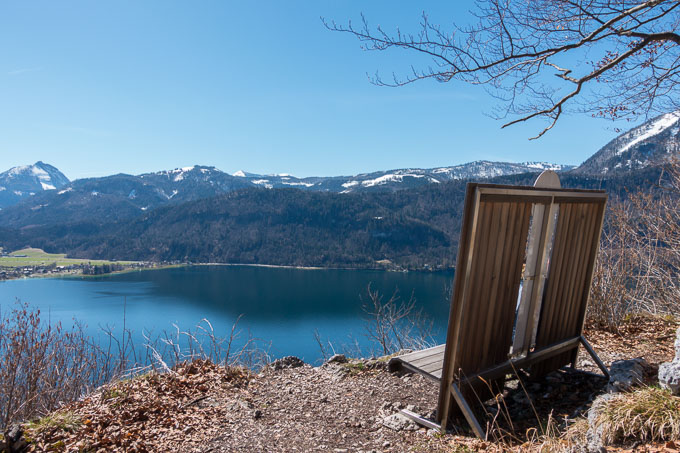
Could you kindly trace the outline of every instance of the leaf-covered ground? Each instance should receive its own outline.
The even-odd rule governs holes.
[[[104,386],[80,401],[71,404],[41,420],[25,425],[32,451],[219,452],[263,451],[388,451],[457,452],[472,451],[535,450],[546,443],[538,431],[527,436],[527,428],[538,427],[537,416],[544,421],[551,411],[556,419],[587,407],[588,400],[603,389],[604,382],[591,379],[581,373],[559,373],[545,382],[527,384],[528,392],[534,403],[533,409],[521,388],[513,393],[512,383],[504,396],[517,434],[505,438],[506,444],[479,441],[463,429],[456,434],[441,435],[436,431],[417,427],[395,430],[383,425],[384,418],[407,406],[425,416],[432,416],[439,387],[419,376],[390,374],[381,361],[352,361],[346,364],[328,364],[321,367],[267,368],[257,375],[238,368],[226,369],[207,362],[196,361],[164,374],[151,373]],[[590,328],[586,334],[605,361],[642,356],[654,364],[672,358],[675,323],[658,319],[638,318],[628,323],[618,336]],[[680,450],[673,442],[661,445],[639,445],[633,450],[614,448],[610,451],[673,452]]]

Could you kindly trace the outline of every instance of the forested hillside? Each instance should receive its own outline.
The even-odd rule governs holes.
[[[138,210],[120,211],[103,201],[101,209],[82,211],[73,206],[58,217],[42,218],[34,211],[21,212],[14,210],[4,223],[12,226],[0,228],[0,243],[9,251],[30,245],[51,252],[66,252],[73,257],[138,260],[209,262],[341,267],[393,267],[423,269],[449,268],[454,266],[466,181],[452,181],[403,191],[341,194],[305,191],[294,189],[244,189],[219,196],[162,207],[139,214]],[[616,197],[625,196],[630,191],[653,187],[658,181],[660,169],[648,169],[609,179],[562,173],[563,187],[604,188]],[[492,178],[489,182],[504,184],[533,184],[536,173]]]

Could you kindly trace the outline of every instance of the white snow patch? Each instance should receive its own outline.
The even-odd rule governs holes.
[[[362,181],[361,185],[365,187],[372,187],[378,185],[382,185],[386,184],[390,182],[403,182],[404,177],[424,178],[424,175],[410,174],[387,174],[380,177],[370,180]]]
[[[148,210],[148,206],[143,207],[139,208],[143,211],[144,211]]]
[[[36,176],[42,179],[46,177],[49,179],[49,177],[48,173],[44,170],[35,166],[31,166],[31,173]]]
[[[348,188],[356,186],[360,184],[359,181],[357,181],[351,180],[353,181],[349,181],[342,184],[342,187]]]
[[[173,198],[176,194],[177,196],[178,190],[174,189],[176,190],[173,190],[171,195],[167,198],[169,199]]]
[[[246,175],[244,171],[243,170],[239,170],[239,171],[234,172],[232,176],[241,177],[246,177]]]
[[[20,191],[15,191],[17,190],[13,191],[14,193],[15,194],[19,196],[21,196],[24,194]]]
[[[98,196],[99,194],[99,192],[98,191],[94,191],[94,189],[91,193],[92,196]]]
[[[3,186],[0,186],[0,191],[4,191],[7,189]]]
[[[54,190],[57,188],[51,184],[46,183],[41,181],[40,183],[42,187],[43,190]]]
[[[18,166],[9,170],[9,175],[17,175],[23,173],[24,173],[31,167],[29,166]]]
[[[70,186],[69,188],[59,191],[58,194],[60,195],[64,194],[73,190]]]
[[[268,189],[274,188],[273,187],[269,180],[265,179],[261,179],[259,180],[253,180],[252,183],[259,185],[261,185]]]
[[[296,182],[282,181],[281,183],[286,185],[293,186],[298,186],[311,187],[315,184],[310,183],[300,182]]]
[[[641,132],[635,132],[641,134],[634,138],[626,145],[617,151],[616,154],[619,155],[623,153],[635,145],[651,137],[660,133],[667,128],[675,124],[680,117],[680,112],[672,112],[664,115],[654,122],[646,126]],[[630,135],[635,136],[635,133]]]

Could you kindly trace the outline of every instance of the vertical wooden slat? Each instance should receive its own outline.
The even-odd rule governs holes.
[[[496,330],[497,339],[494,343],[496,348],[493,354],[494,363],[507,360],[512,342],[512,331],[514,324],[522,270],[528,237],[528,232],[531,215],[531,203],[521,203],[518,207],[519,214],[516,218],[514,232],[510,239],[512,246],[505,265],[504,286],[506,290],[502,295],[502,303]]]
[[[587,205],[581,204],[571,204],[573,223],[569,241],[567,242],[569,250],[567,260],[564,265],[568,271],[564,274],[562,287],[560,293],[558,313],[552,326],[549,337],[551,342],[564,337],[571,329],[572,320],[570,315],[574,297],[581,285],[580,280],[583,268],[580,264],[584,252],[582,247],[587,231],[588,224],[587,211]],[[543,366],[546,371],[559,368],[569,362],[570,353],[567,352],[544,362]]]
[[[469,349],[470,353],[464,363],[466,370],[477,372],[485,366],[488,359],[483,352],[485,347],[484,340],[485,334],[484,330],[490,311],[494,310],[497,301],[490,298],[491,288],[497,280],[496,265],[501,263],[498,257],[499,236],[502,225],[501,213],[502,209],[502,203],[493,203],[489,223],[490,227],[487,242],[487,251],[483,265],[476,277],[476,284],[479,290],[471,303],[476,307],[475,316],[471,316],[471,327],[474,331],[470,337],[474,343],[474,347]]]
[[[512,242],[511,238],[515,228],[515,218],[517,217],[518,207],[517,203],[503,203],[503,208],[500,216],[505,220],[498,234],[502,239],[493,271],[494,277],[494,283],[491,289],[489,299],[495,301],[502,298],[502,293],[499,298],[499,291],[502,291],[501,285],[505,282],[505,277],[507,266],[508,256],[512,247]],[[489,312],[484,326],[482,344],[483,342],[482,356],[488,357],[493,335],[494,337],[499,329],[497,312],[501,310],[498,303],[494,303]]]
[[[491,260],[494,251],[489,245],[491,235],[494,203],[488,202],[481,202],[480,207],[479,227],[475,243],[476,255],[473,260],[472,272],[470,278],[471,289],[466,299],[465,314],[466,323],[463,337],[466,341],[466,345],[460,353],[459,358],[454,364],[457,369],[462,368],[466,373],[478,371],[469,367],[474,365],[474,358],[478,356],[479,343],[476,337],[478,333],[478,320],[481,316],[481,312],[488,310],[488,301],[480,299],[484,289],[483,279],[487,276],[486,265]]]
[[[436,417],[445,430],[449,412],[452,405],[451,396],[451,384],[453,379],[455,358],[462,321],[463,296],[468,289],[467,284],[471,259],[474,251],[471,246],[474,241],[477,224],[480,195],[477,184],[467,183],[462,225],[459,242],[449,318],[446,343],[438,401]]]
[[[579,311],[576,319],[578,332],[582,333],[585,322],[585,317],[589,300],[590,290],[592,282],[596,259],[599,252],[600,239],[603,226],[607,198],[605,197],[601,202],[596,204],[595,224],[595,228],[591,237],[590,254],[588,257],[586,274],[584,281],[584,290],[582,296],[583,299],[579,305]],[[575,363],[579,349],[574,349],[570,362]],[[587,342],[584,338],[584,343],[588,348]]]
[[[593,203],[591,215],[592,220],[591,231],[583,248],[588,251],[583,264],[584,272],[581,292],[578,296],[579,300],[574,301],[574,311],[572,325],[573,332],[578,332],[579,336],[583,330],[583,325],[585,322],[585,317],[588,306],[588,302],[595,264],[600,243],[600,236],[602,232],[602,224],[604,217],[605,203]],[[569,362],[576,363],[576,358],[578,354],[578,348],[572,352]]]
[[[567,271],[564,275],[560,293],[557,315],[554,320],[552,325],[550,338],[552,342],[563,335],[565,327],[568,323],[567,315],[571,298],[577,283],[577,277],[580,270],[577,265],[579,253],[581,252],[580,246],[583,236],[583,232],[585,220],[582,210],[583,205],[579,204],[571,204],[572,212],[572,221],[570,227],[571,231],[566,245],[568,252],[565,266]]]

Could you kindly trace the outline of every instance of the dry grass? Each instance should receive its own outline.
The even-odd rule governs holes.
[[[58,430],[69,431],[73,431],[81,427],[83,423],[78,415],[71,411],[64,411],[62,412],[55,412],[36,420],[30,422],[26,425],[27,431],[29,436],[36,435],[41,435],[47,432]]]
[[[630,393],[618,394],[607,402],[599,417],[595,421],[595,427],[603,430],[603,437],[608,444],[623,439],[633,439],[645,442],[650,441],[666,441],[680,439],[680,397],[673,396],[670,392],[656,387],[645,387]]]
[[[256,369],[269,362],[266,346],[250,336],[239,341],[246,343],[237,349],[234,343],[241,335],[234,324],[226,336],[220,336],[204,318],[193,330],[182,330],[176,325],[173,332],[163,332],[155,338],[145,337],[146,343],[134,345],[132,332],[124,328],[117,333],[111,328],[103,328],[104,341],[96,342],[85,333],[83,326],[76,323],[68,329],[58,324],[47,323],[42,320],[40,311],[19,302],[10,310],[0,310],[0,431],[14,422],[29,420],[45,415],[67,403],[75,400],[104,383],[150,371],[171,372],[180,364],[197,359],[208,359],[229,369],[235,380],[243,381],[248,379],[248,369]],[[121,396],[115,393],[108,395],[112,399]]]

